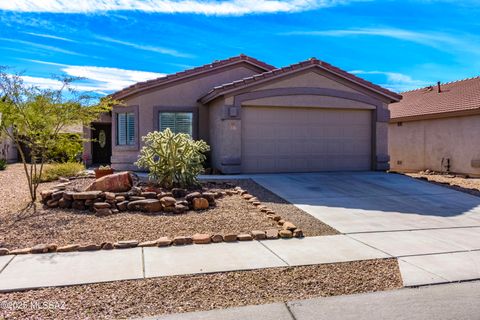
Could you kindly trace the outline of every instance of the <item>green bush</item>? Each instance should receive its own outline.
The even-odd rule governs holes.
[[[167,188],[176,187],[182,187],[186,188],[198,184],[197,176],[203,172],[203,163],[207,157],[203,154],[211,149],[203,140],[194,141],[188,134],[179,133],[175,135],[169,128],[161,132],[151,132],[141,138],[146,144],[141,150],[138,160],[135,165],[148,170],[150,178],[155,180],[162,186]]]
[[[83,150],[83,141],[80,134],[74,133],[60,133],[54,145],[47,155],[47,159],[51,161],[62,162],[72,162],[77,161],[77,159],[81,154]]]
[[[7,166],[7,161],[4,159],[0,159],[0,171],[5,170]]]
[[[66,163],[54,163],[45,165],[43,173],[41,179],[42,182],[47,182],[56,180],[61,177],[68,177],[75,176],[82,172],[85,168],[82,163],[72,162],[68,162]]]

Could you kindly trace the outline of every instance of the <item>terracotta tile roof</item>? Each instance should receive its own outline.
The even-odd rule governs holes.
[[[115,99],[120,99],[143,90],[163,84],[169,82],[175,81],[206,72],[226,66],[241,62],[248,62],[266,71],[275,69],[275,67],[252,57],[242,54],[237,56],[222,60],[218,60],[208,64],[179,72],[143,82],[140,82],[125,88],[110,95]]]
[[[307,60],[281,68],[272,70],[229,83],[215,87],[208,93],[200,99],[203,102],[207,102],[215,98],[232,89],[240,88],[253,83],[259,81],[296,70],[312,66],[317,66],[336,74],[344,78],[357,83],[362,86],[386,96],[390,97],[394,102],[399,100],[403,97],[396,93],[363,79],[325,62],[315,58],[312,58]]]
[[[437,115],[445,116],[445,114],[455,112],[468,111],[480,109],[480,77],[476,77],[447,83],[440,84],[441,91],[439,94],[437,85],[427,87],[402,93],[403,98],[401,102],[394,103],[389,106],[391,113],[391,120],[396,119],[412,117],[426,116],[433,117]]]

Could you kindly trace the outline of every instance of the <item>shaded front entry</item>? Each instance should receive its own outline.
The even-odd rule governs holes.
[[[98,123],[94,123],[92,126],[92,163],[94,164],[101,165],[110,164],[111,160],[112,150],[111,124]]]

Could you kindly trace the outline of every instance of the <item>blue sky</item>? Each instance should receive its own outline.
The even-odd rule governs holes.
[[[0,0],[0,65],[7,65],[24,72],[24,81],[44,87],[56,87],[59,83],[49,77],[62,74],[87,78],[77,84],[79,90],[95,91],[106,95],[130,84],[243,53],[279,67],[315,57],[398,92],[432,84],[439,80],[446,82],[480,75],[480,1],[426,0],[387,1],[309,0],[228,0],[221,1],[195,0]]]

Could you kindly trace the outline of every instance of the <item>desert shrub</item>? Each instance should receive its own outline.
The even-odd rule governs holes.
[[[7,166],[7,161],[4,159],[0,159],[0,171],[5,170]]]
[[[141,150],[138,161],[134,164],[149,171],[149,177],[157,182],[164,187],[182,187],[186,188],[198,184],[197,176],[203,172],[203,163],[206,159],[205,154],[210,148],[207,143],[201,140],[195,141],[187,134],[180,133],[174,134],[169,128],[161,132],[155,131],[149,133],[141,139],[145,142],[145,146]]]
[[[68,177],[75,176],[82,172],[85,168],[82,163],[74,162],[69,162],[65,163],[53,163],[45,165],[44,171],[41,178],[42,182],[54,181],[61,177]]]
[[[75,162],[83,150],[83,140],[80,134],[74,133],[60,133],[55,143],[50,150],[47,155],[47,159],[52,161],[61,162]]]

